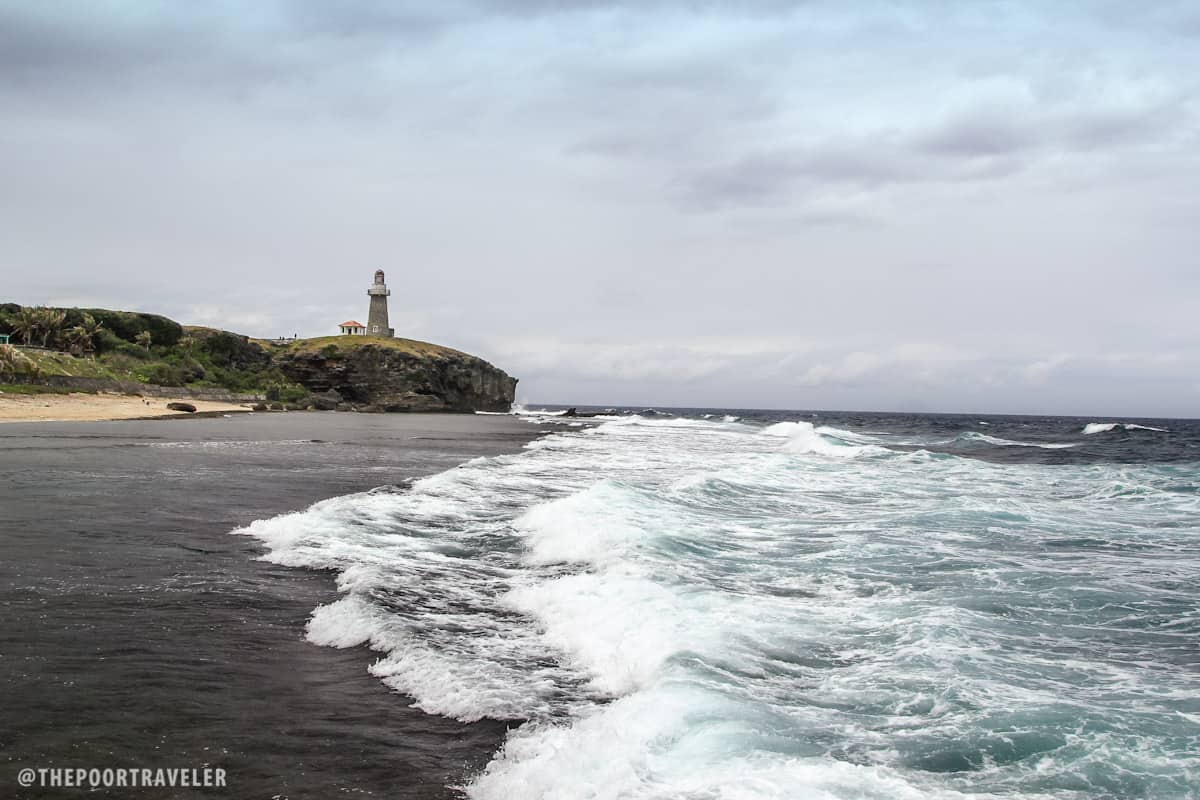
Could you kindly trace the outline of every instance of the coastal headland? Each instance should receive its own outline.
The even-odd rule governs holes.
[[[442,412],[507,411],[515,399],[516,379],[481,358],[449,347],[410,339],[363,335],[347,335],[302,339],[260,339],[213,328],[183,325],[160,315],[102,309],[52,309],[0,304],[0,419],[113,419],[165,415],[164,402],[185,400],[196,405],[199,412],[332,410],[366,412]],[[71,393],[91,393],[96,399],[83,401]]]

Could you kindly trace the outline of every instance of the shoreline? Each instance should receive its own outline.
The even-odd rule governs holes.
[[[86,422],[126,421],[219,416],[252,412],[245,404],[220,401],[201,400],[185,396],[175,397],[143,397],[127,395],[76,393],[65,394],[51,393],[21,394],[0,392],[0,423]],[[166,408],[167,403],[184,402],[197,407],[195,412],[177,411]]]
[[[492,759],[510,724],[488,720],[468,724],[422,712],[367,670],[378,654],[364,646],[341,650],[312,644],[304,637],[311,612],[341,598],[331,573],[264,562],[261,542],[231,532],[256,520],[303,510],[315,502],[436,474],[477,457],[512,453],[549,432],[511,417],[455,414],[247,414],[188,425],[157,425],[157,420],[62,424],[33,422],[0,426],[0,543],[7,554],[0,566],[0,601],[10,610],[0,621],[0,683],[8,688],[10,724],[0,739],[0,755],[11,768],[52,764],[173,767],[209,764],[227,769],[230,796],[334,796],[341,793],[432,798],[461,797],[455,789]]]

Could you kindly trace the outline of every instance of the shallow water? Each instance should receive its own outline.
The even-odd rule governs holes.
[[[261,562],[256,541],[227,535],[231,528],[319,500],[443,471],[468,458],[516,450],[537,431],[517,420],[461,415],[374,415],[312,413],[135,422],[0,424],[0,798],[80,797],[84,790],[19,788],[16,776],[20,768],[183,768],[210,765],[227,770],[227,789],[145,789],[135,796],[147,798],[337,797],[444,798],[464,771],[484,765],[504,735],[505,724],[491,721],[470,725],[414,711],[365,672],[371,653],[317,648],[302,639],[311,608],[337,596],[330,576]],[[128,789],[100,790],[86,797],[132,798]]]

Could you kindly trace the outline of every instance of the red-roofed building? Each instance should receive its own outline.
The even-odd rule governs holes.
[[[366,326],[357,321],[351,320],[340,324],[339,327],[342,335],[366,335]]]

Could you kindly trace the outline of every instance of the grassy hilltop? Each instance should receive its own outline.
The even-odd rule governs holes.
[[[465,356],[469,354],[448,347],[411,339],[370,337],[346,335],[329,336],[290,340],[252,339],[252,341],[272,351],[285,352],[291,354],[333,354],[344,348],[370,344],[396,352],[421,357],[437,357],[451,355]]]

